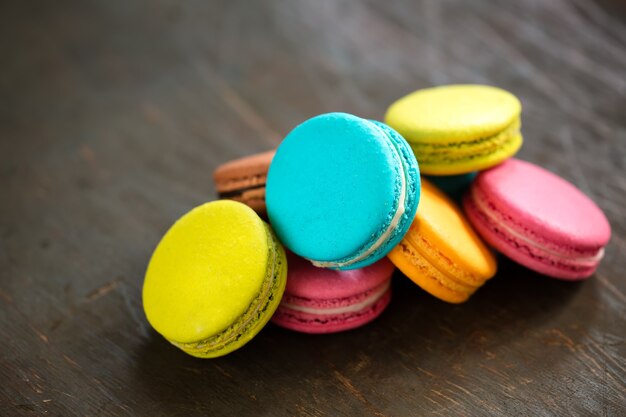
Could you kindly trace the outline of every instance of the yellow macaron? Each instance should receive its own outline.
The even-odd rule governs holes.
[[[460,303],[465,301],[487,280],[494,276],[496,271],[496,259],[473,230],[456,205],[442,192],[427,181],[422,179],[422,197],[414,220],[404,239],[387,255],[391,260],[403,273],[427,292],[442,300],[452,303]]]
[[[284,250],[267,224],[248,206],[234,201],[221,200],[205,204],[195,208],[178,220],[163,237],[154,252],[148,266],[143,288],[143,305],[148,320],[153,327],[170,342],[189,354],[205,358],[221,356],[241,347],[254,337],[269,320],[279,304],[285,287],[287,265]]]
[[[522,145],[522,136],[520,130],[521,103],[514,95],[500,88],[482,85],[449,85],[419,90],[400,99],[390,106],[385,117],[385,122],[400,133],[412,146],[422,173],[434,175],[455,175],[485,169],[496,165],[515,154]]]

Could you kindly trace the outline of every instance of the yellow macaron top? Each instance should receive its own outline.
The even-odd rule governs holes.
[[[439,269],[446,269],[450,261],[458,268],[471,275],[484,280],[492,277],[496,271],[496,262],[493,255],[476,234],[457,206],[441,191],[427,181],[422,179],[420,202],[416,216],[414,225],[409,233],[417,231],[428,242],[430,246],[437,249],[441,256],[436,262]]]
[[[433,143],[444,143],[475,140],[495,135],[517,121],[521,112],[521,103],[514,95],[500,88],[482,85],[448,85],[419,90],[399,99],[390,106],[385,117],[385,122],[400,133],[410,142]]]
[[[151,325],[168,340],[181,343],[189,343],[199,341],[215,335],[226,329],[240,318],[261,292],[266,277],[271,248],[268,244],[268,232],[265,224],[252,209],[238,202],[222,200],[204,204],[195,208],[183,216],[169,229],[156,248],[148,265],[143,288],[143,301],[145,313]]]

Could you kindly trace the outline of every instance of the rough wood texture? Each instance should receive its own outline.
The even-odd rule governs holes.
[[[0,4],[0,362],[0,415],[208,415],[397,416],[401,415],[510,416],[624,415],[626,400],[626,216],[626,32],[623,3],[616,1],[358,1],[123,1],[66,0],[53,2],[5,1]],[[148,256],[167,226],[194,205],[216,198],[209,173],[222,161],[271,148],[297,123],[320,112],[340,110],[378,119],[392,100],[416,88],[451,82],[490,83],[513,91],[523,100],[525,145],[519,156],[552,169],[579,186],[606,211],[615,232],[599,272],[586,283],[572,284],[548,279],[501,259],[499,275],[464,305],[450,306],[428,296],[399,275],[395,281],[395,299],[387,312],[372,325],[345,334],[311,337],[269,326],[248,347],[219,360],[196,360],[173,348],[148,327],[141,308],[141,287]]]

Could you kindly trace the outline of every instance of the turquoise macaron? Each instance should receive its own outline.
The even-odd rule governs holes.
[[[479,172],[475,171],[469,173],[463,174],[444,176],[426,176],[424,177],[436,186],[456,202],[460,202],[463,195],[469,188]]]
[[[394,130],[385,124],[344,113],[330,113],[313,117],[294,128],[279,146],[269,169],[266,186],[266,201],[268,216],[278,238],[289,249],[317,266],[340,270],[347,270],[365,267],[384,257],[405,235],[415,215],[420,197],[420,181],[418,164],[408,143]]]

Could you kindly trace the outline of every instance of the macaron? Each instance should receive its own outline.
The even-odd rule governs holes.
[[[249,206],[259,214],[264,217],[266,216],[265,195],[265,187],[268,169],[275,152],[275,150],[269,151],[230,161],[217,167],[213,173],[213,177],[217,192],[220,199],[229,199],[241,202]]]
[[[339,271],[315,267],[305,259],[289,254],[289,268],[287,286],[281,302],[271,321],[278,325],[293,330],[306,333],[332,333],[357,328],[370,322],[380,315],[389,304],[391,296],[391,277],[395,268],[389,260],[384,258],[365,268],[346,271]]]
[[[227,200],[220,200],[199,206],[182,216],[166,233],[156,248],[149,262],[143,287],[143,306],[148,320],[154,329],[170,342],[187,353],[196,357],[207,358],[222,356],[243,346],[262,329],[278,306],[286,284],[287,264],[284,250],[270,229],[251,208],[241,203]]]
[[[422,179],[422,198],[414,220],[407,234],[397,247],[393,249],[387,257],[409,278],[427,292],[444,301],[452,303],[460,303],[465,301],[496,272],[496,262],[493,255],[476,234],[457,206],[441,191],[427,181]]]
[[[402,238],[408,229],[418,204],[420,193],[420,182],[418,164],[406,141],[396,132],[384,124],[344,113],[328,113],[309,119],[292,130],[278,148],[269,170],[266,188],[266,201],[269,219],[280,241],[294,253],[313,262],[316,266],[343,270],[360,268],[372,264],[386,255]]]
[[[464,198],[464,208],[471,222],[487,242],[509,258],[539,273],[565,280],[582,280],[593,274],[603,257],[604,249],[610,238],[611,231],[607,218],[599,207],[572,184],[547,170],[528,162],[512,159],[500,165],[479,174]]]
[[[477,176],[477,172],[469,172],[471,173],[445,176],[426,176],[426,179],[450,197],[454,201],[460,203],[462,197],[465,192],[470,186],[473,181]]]
[[[481,85],[449,85],[419,90],[400,99],[390,106],[385,117],[385,122],[400,133],[411,145],[419,162],[422,173],[434,175],[455,175],[488,168],[494,166],[511,157],[518,151],[522,144],[520,113],[521,107],[520,101],[512,94],[499,88]]]

